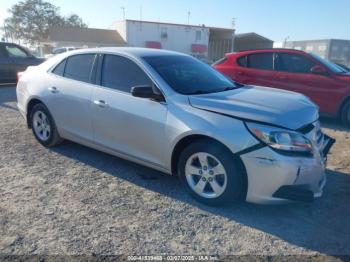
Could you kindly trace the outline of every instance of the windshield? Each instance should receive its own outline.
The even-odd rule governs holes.
[[[341,67],[335,64],[328,60],[324,59],[317,55],[313,53],[310,53],[310,55],[316,59],[325,66],[329,69],[334,73],[346,73],[347,71]]]
[[[178,93],[189,95],[194,94],[203,94],[220,92],[236,88],[237,86],[230,80],[210,66],[190,56],[172,55],[166,56],[148,56],[142,58]]]

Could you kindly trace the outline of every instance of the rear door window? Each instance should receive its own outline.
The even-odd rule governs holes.
[[[81,55],[75,55],[68,58],[66,64],[64,72],[64,77],[84,82],[90,83],[90,79],[95,56],[95,54],[83,54]]]
[[[263,70],[273,70],[273,53],[259,53],[257,54],[253,54],[248,56],[248,61],[247,61],[249,69],[250,68],[251,68]]]
[[[293,73],[311,73],[311,68],[317,64],[313,62],[313,61],[301,55],[295,54],[282,53],[278,53],[276,54],[275,65],[275,70],[277,71]]]

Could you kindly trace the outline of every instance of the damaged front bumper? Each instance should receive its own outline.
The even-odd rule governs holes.
[[[312,201],[316,198],[322,196],[323,188],[326,183],[326,177],[325,168],[328,154],[335,140],[327,135],[323,134],[322,141],[319,146],[315,146],[312,156],[291,156],[281,154],[268,147],[264,147],[240,156],[246,168],[248,177],[248,187],[246,200],[249,202],[264,204],[281,203],[288,201]]]

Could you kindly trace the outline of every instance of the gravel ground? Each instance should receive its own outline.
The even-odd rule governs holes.
[[[311,204],[301,203],[277,206],[262,206],[243,203],[227,207],[215,208],[202,205],[188,197],[177,179],[120,159],[71,142],[66,142],[53,149],[46,149],[36,142],[30,130],[26,129],[25,123],[16,108],[15,99],[15,88],[0,87],[0,255],[63,254],[100,254],[104,255],[123,254],[233,254],[238,255],[253,254],[257,255],[302,254],[350,255],[350,159],[350,131],[333,121],[324,120],[325,132],[336,138],[337,142],[329,156],[328,181],[323,197]]]

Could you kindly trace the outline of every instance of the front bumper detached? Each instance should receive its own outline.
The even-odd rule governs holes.
[[[326,183],[326,176],[319,183],[318,188],[319,186],[319,192],[315,193],[309,184],[290,185],[282,186],[273,194],[273,197],[277,198],[290,200],[295,201],[299,201],[312,202],[316,198],[322,195],[323,188]],[[324,146],[321,152],[321,156],[323,157],[325,163],[326,163],[328,154],[335,141],[336,140],[326,135],[324,135]]]
[[[322,196],[323,190],[326,183],[326,176],[325,167],[326,169],[327,156],[335,140],[327,135],[323,134],[322,141],[321,139],[319,145],[315,146],[313,156],[284,155],[266,146],[242,154],[241,158],[246,168],[248,179],[248,186],[246,199],[248,202],[262,204],[273,204],[284,203],[290,201],[310,201]]]

